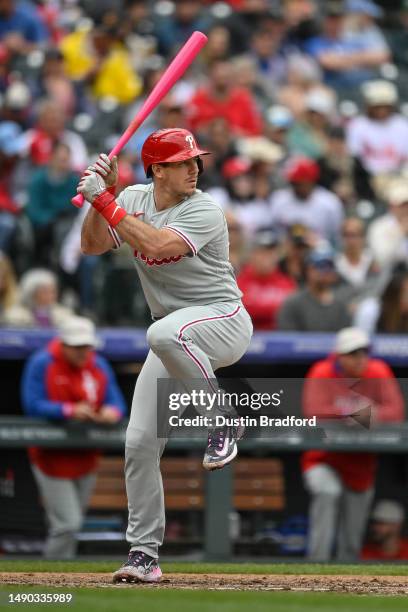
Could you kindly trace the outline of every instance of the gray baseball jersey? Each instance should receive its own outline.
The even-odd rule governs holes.
[[[156,210],[153,192],[153,184],[130,186],[120,193],[116,200],[129,214],[140,215],[140,219],[158,229],[165,228],[173,231],[185,240],[192,252],[184,256],[176,256],[159,259],[149,257],[138,251],[134,251],[134,262],[138,272],[146,299],[154,318],[162,317],[176,310],[190,306],[240,300],[242,293],[238,288],[232,266],[229,262],[229,247],[227,223],[221,207],[212,199],[210,195],[199,190],[176,205],[161,211]],[[117,232],[111,228],[111,234],[117,247],[122,243]]]

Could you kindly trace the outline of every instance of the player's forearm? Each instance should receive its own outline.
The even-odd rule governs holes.
[[[108,224],[104,218],[94,209],[90,208],[83,222],[81,233],[81,249],[84,254],[89,255],[99,255],[111,249],[113,245],[112,239],[108,231]]]
[[[115,228],[121,238],[134,249],[143,252],[146,256],[153,257],[161,256],[163,250],[165,237],[161,231],[142,221],[130,215],[126,215]]]

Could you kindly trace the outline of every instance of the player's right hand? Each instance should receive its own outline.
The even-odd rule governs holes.
[[[118,181],[118,167],[117,156],[114,156],[111,161],[105,153],[101,153],[97,161],[93,164],[93,168],[102,176],[108,188],[116,185]]]

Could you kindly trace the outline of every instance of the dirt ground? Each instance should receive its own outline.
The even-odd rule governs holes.
[[[408,594],[408,577],[398,576],[344,576],[298,575],[198,574],[166,574],[159,585],[131,584],[112,585],[110,574],[92,573],[83,574],[79,573],[0,573],[0,583],[4,585],[36,585],[58,587],[101,587],[124,588],[168,588],[222,590],[293,591],[313,591],[389,595]]]

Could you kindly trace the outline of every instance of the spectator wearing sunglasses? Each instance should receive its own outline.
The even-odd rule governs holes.
[[[335,425],[350,428],[363,426],[369,428],[378,423],[401,422],[404,417],[403,398],[393,373],[386,362],[370,357],[370,343],[368,335],[357,327],[344,328],[337,334],[333,354],[313,365],[307,374],[303,400],[303,413],[308,417],[316,416],[320,424],[336,421]],[[370,453],[346,453],[321,450],[310,450],[302,454],[301,464],[305,486],[310,495],[308,555],[311,560],[327,561],[333,557],[340,562],[355,561],[359,555],[373,494],[377,464],[376,454]]]

